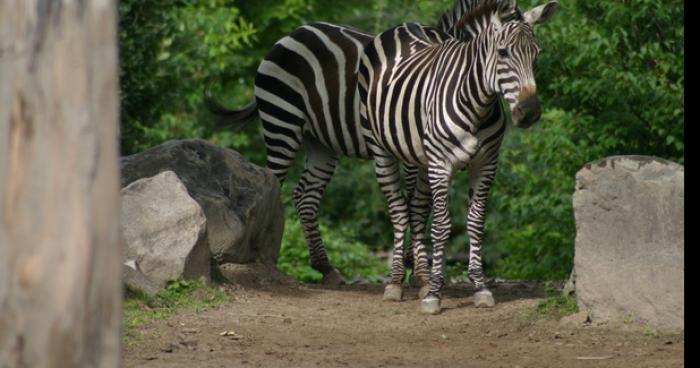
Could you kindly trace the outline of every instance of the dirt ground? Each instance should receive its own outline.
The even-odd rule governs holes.
[[[561,320],[534,318],[531,312],[544,296],[542,284],[535,282],[495,282],[490,285],[498,305],[490,309],[477,309],[472,306],[470,284],[448,285],[443,294],[443,312],[436,316],[420,315],[417,289],[405,289],[403,302],[381,302],[383,285],[345,285],[334,289],[315,285],[301,285],[279,276],[242,276],[228,275],[239,284],[225,286],[232,300],[216,310],[199,311],[185,310],[169,320],[151,323],[143,327],[145,338],[124,347],[125,367],[443,367],[487,367],[491,368],[562,367],[568,368],[585,367],[684,367],[684,335],[659,333],[632,322],[586,323],[580,314]]]

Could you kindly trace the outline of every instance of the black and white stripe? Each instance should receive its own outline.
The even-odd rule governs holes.
[[[268,53],[258,68],[255,83],[256,102],[239,111],[231,111],[216,105],[214,111],[235,121],[252,117],[257,110],[262,121],[267,152],[267,165],[283,183],[298,150],[303,146],[306,152],[305,169],[294,193],[294,200],[309,248],[312,267],[324,274],[324,282],[335,283],[341,281],[337,271],[331,266],[321,239],[318,223],[318,211],[324,190],[333,176],[337,160],[340,155],[363,159],[372,159],[362,132],[359,113],[359,96],[356,92],[357,73],[364,46],[372,40],[373,36],[348,27],[325,23],[314,23],[300,27],[277,42]],[[425,223],[429,209],[429,197],[419,194],[412,206],[413,237],[416,275],[426,284],[428,276],[427,254],[422,243]],[[409,164],[406,168],[407,192],[410,198],[420,184],[417,177],[418,171]],[[453,10],[446,12],[455,17],[471,7],[475,0],[457,0]],[[456,34],[455,22],[441,22],[439,26],[446,32]]]
[[[470,200],[468,206],[468,230],[470,241],[469,275],[476,288],[475,305],[493,306],[493,298],[485,285],[481,257],[481,247],[487,197],[496,172],[499,150],[506,126],[506,115],[499,101],[501,95],[510,106],[515,126],[527,127],[539,119],[540,109],[537,99],[533,67],[539,50],[533,32],[533,25],[546,21],[557,6],[554,1],[523,14],[511,0],[484,0],[464,14],[457,23],[463,29],[471,30],[467,41],[457,39],[437,29],[414,24],[404,24],[377,35],[365,49],[361,64],[358,88],[361,98],[362,123],[368,146],[375,159],[377,176],[381,189],[388,199],[395,237],[394,260],[403,257],[403,233],[409,221],[408,201],[400,191],[399,162],[408,163],[420,168],[418,177],[427,180],[434,215],[431,233],[433,248],[433,266],[431,271],[429,292],[422,300],[422,312],[439,313],[440,293],[444,283],[444,246],[450,235],[450,221],[447,204],[449,185],[454,171],[467,167],[470,173]],[[404,269],[396,262],[392,268],[392,284],[384,292],[392,295],[399,288]]]

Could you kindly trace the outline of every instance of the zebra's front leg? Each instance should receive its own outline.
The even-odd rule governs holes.
[[[309,249],[311,267],[323,274],[322,283],[327,285],[336,286],[342,284],[344,280],[340,274],[330,263],[320,233],[318,218],[318,213],[322,197],[326,187],[333,175],[337,160],[336,156],[316,143],[305,139],[306,158],[304,171],[294,192],[293,198],[303,229],[305,238]]]
[[[419,297],[421,300],[429,293],[429,282],[430,272],[425,244],[425,229],[430,209],[431,194],[427,176],[427,170],[422,169],[416,175],[416,182],[413,186],[413,194],[410,198],[409,203],[409,211],[411,230],[413,257],[413,276],[420,286]]]
[[[490,290],[486,287],[481,254],[481,247],[484,231],[487,198],[496,172],[495,163],[484,167],[488,169],[481,168],[469,173],[472,176],[470,185],[471,189],[467,218],[467,228],[470,241],[469,264],[468,273],[470,279],[474,285],[475,293],[473,298],[475,307],[494,307],[495,301]]]
[[[429,293],[421,300],[421,312],[427,314],[439,314],[441,310],[440,305],[441,296],[440,292],[444,284],[444,251],[445,245],[450,236],[451,226],[449,215],[448,202],[449,187],[452,173],[449,164],[431,162],[428,168],[428,179],[432,194],[432,203],[434,216],[431,231],[431,236],[433,247],[433,261],[429,283]]]
[[[385,289],[383,300],[388,301],[400,301],[402,298],[402,282],[405,276],[404,259],[404,242],[408,221],[408,207],[404,196],[401,189],[401,181],[399,163],[395,158],[389,155],[379,155],[375,154],[375,167],[377,179],[381,190],[387,199],[391,221],[392,221],[394,236],[394,247],[392,259],[391,276],[391,282]]]

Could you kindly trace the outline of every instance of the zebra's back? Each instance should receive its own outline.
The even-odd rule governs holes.
[[[361,131],[359,112],[359,97],[356,91],[357,73],[364,44],[372,40],[372,36],[347,27],[324,23],[313,23],[299,28],[278,41],[272,48],[259,66],[255,83],[255,91],[268,147],[290,147],[289,151],[269,152],[271,166],[274,166],[274,156],[288,154],[303,135],[309,135],[332,152],[353,157],[370,159]]]

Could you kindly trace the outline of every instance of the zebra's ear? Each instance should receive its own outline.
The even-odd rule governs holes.
[[[547,3],[534,8],[524,13],[523,15],[525,22],[526,22],[533,26],[537,24],[542,24],[548,21],[551,16],[555,13],[559,6],[558,2],[555,1],[551,1]]]

